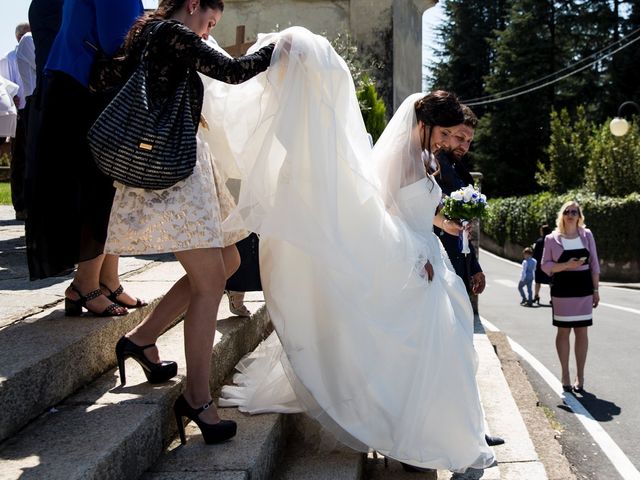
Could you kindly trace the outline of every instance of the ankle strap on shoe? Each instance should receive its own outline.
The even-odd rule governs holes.
[[[102,290],[98,289],[95,290],[88,293],[84,296],[84,300],[87,302],[91,301],[103,295],[103,294]]]
[[[86,302],[91,301],[97,298],[102,295],[103,295],[103,293],[101,289],[97,289],[88,293],[84,296],[81,291],[78,289],[74,283],[71,283],[70,286],[71,290],[75,292],[79,295],[80,299]]]
[[[200,408],[196,409],[195,409],[197,414],[199,414],[206,410],[210,408],[213,403],[213,400],[210,400],[210,401],[201,406]]]
[[[124,288],[121,283],[116,289],[112,290],[105,284],[101,283],[100,285],[109,291],[111,297],[116,298],[121,295],[124,291]]]

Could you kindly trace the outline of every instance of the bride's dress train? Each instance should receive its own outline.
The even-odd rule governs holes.
[[[209,142],[218,162],[234,159],[221,167],[229,174],[243,179],[236,217],[228,220],[227,228],[242,227],[260,233],[261,275],[268,310],[276,332],[239,364],[234,386],[225,387],[220,402],[250,413],[306,411],[347,445],[363,451],[370,447],[385,455],[416,466],[454,470],[489,467],[495,459],[484,438],[484,423],[475,380],[476,358],[473,346],[473,313],[463,284],[451,269],[431,224],[441,189],[425,173],[411,142],[413,98],[408,99],[396,114],[372,153],[347,67],[325,39],[298,27],[260,38],[259,45],[280,39],[269,71],[240,86],[224,88],[212,83],[206,91],[204,115],[211,126]],[[431,283],[424,276],[424,265],[428,259],[436,272]]]

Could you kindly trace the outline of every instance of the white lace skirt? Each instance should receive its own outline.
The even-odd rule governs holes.
[[[241,230],[223,232],[222,223],[235,206],[234,199],[216,171],[213,158],[208,145],[198,132],[197,139],[197,161],[192,175],[187,178],[164,190],[148,190],[129,187],[116,182],[116,191],[111,212],[105,249],[105,253],[123,255],[135,255],[165,253],[203,248],[219,248],[229,246],[248,236],[248,232]]]

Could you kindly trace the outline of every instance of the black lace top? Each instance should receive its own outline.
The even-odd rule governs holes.
[[[93,69],[90,88],[94,93],[115,95],[116,90],[121,88],[137,66],[148,40],[149,44],[147,53],[150,100],[161,102],[172,94],[185,75],[189,75],[189,90],[194,122],[197,126],[200,119],[203,99],[203,86],[197,72],[226,83],[235,84],[241,83],[266,70],[269,65],[275,44],[266,46],[252,54],[237,58],[230,58],[211,48],[196,34],[180,22],[173,20],[153,20],[148,22],[138,35],[134,37],[129,48],[113,59],[106,61],[97,61]]]

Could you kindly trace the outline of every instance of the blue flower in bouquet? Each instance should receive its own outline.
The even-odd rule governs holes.
[[[452,192],[450,196],[445,198],[443,204],[443,213],[448,219],[465,220],[469,221],[478,218],[482,218],[485,213],[487,203],[485,195],[480,193],[475,187],[469,185],[461,189]]]

